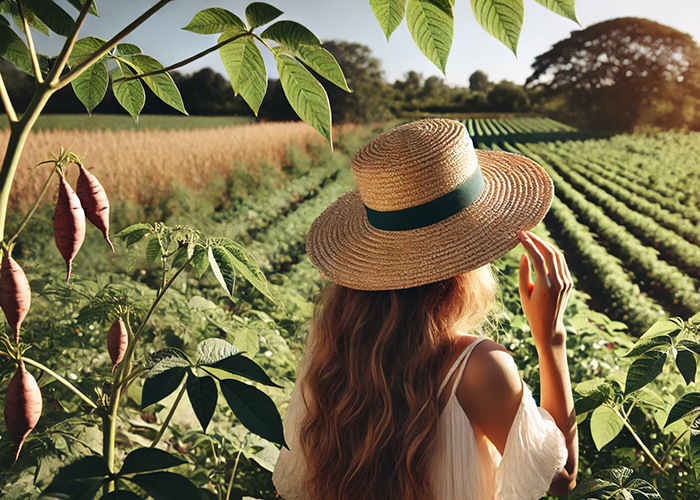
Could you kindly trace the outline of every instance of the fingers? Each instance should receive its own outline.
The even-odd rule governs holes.
[[[531,238],[532,233],[527,233],[522,231],[519,233],[520,239],[532,262],[535,270],[535,276],[536,280],[542,280],[549,286],[549,281],[545,267],[545,262],[542,254]]]
[[[519,277],[519,290],[521,297],[529,298],[531,292],[534,287],[531,278],[530,263],[527,254],[522,254],[521,259]]]
[[[568,292],[573,286],[573,280],[563,255],[554,245],[546,242],[532,233],[527,234],[540,251],[547,265],[550,282],[555,285],[559,292],[563,291]]]

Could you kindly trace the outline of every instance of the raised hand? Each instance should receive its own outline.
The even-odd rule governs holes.
[[[524,313],[530,325],[535,342],[538,348],[548,345],[557,345],[563,343],[566,337],[563,322],[563,315],[573,285],[573,281],[564,257],[560,251],[531,232],[521,231],[519,235],[526,252],[521,258],[519,288]],[[530,258],[535,270],[535,283],[531,281]]]

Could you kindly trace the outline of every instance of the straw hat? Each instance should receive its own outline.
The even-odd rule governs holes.
[[[350,161],[357,188],[343,195],[330,205],[313,223],[306,240],[306,250],[312,262],[326,279],[349,288],[364,290],[402,289],[439,281],[487,264],[517,246],[519,231],[533,229],[544,217],[553,199],[553,183],[543,168],[530,159],[510,153],[475,150],[463,123],[446,119],[427,119],[406,124],[387,131],[365,144]]]

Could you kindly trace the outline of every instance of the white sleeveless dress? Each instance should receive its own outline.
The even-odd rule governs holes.
[[[548,412],[542,408],[538,408],[528,387],[524,385],[523,397],[509,433],[503,455],[485,438],[477,440],[471,424],[456,397],[456,390],[472,351],[484,338],[479,338],[468,346],[454,363],[440,386],[440,394],[455,371],[459,369],[450,397],[439,418],[439,428],[433,468],[433,482],[437,500],[537,500],[545,494],[554,478],[564,467],[568,455],[563,435]],[[306,464],[299,450],[298,430],[306,410],[298,381],[290,401],[285,421],[285,437],[291,450],[282,449],[272,479],[280,495],[287,500],[320,500],[309,498],[302,482],[306,472]]]

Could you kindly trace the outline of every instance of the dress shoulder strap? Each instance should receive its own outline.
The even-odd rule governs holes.
[[[456,387],[461,379],[469,357],[476,346],[486,338],[482,337],[473,342],[468,346],[467,346],[454,363],[448,372],[441,384],[438,391],[438,397],[442,392],[452,375],[462,362],[463,362],[459,373],[452,390],[452,396],[456,391]]]

